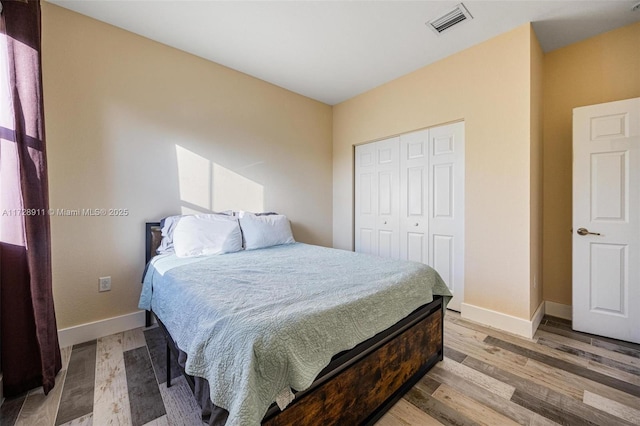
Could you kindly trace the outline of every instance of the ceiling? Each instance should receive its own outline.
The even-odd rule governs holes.
[[[487,1],[465,0],[464,4],[474,18],[464,22],[439,36],[425,26],[426,22],[453,8],[459,1],[404,1],[396,0],[374,1],[189,1],[48,0],[55,4],[226,66],[319,101],[333,105],[528,22],[533,22],[534,29],[544,51],[548,52],[584,39],[640,20],[640,10],[631,11],[640,0],[560,1]]]

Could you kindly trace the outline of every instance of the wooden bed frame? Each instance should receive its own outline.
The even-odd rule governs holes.
[[[272,404],[261,423],[268,426],[291,425],[372,425],[424,376],[429,369],[443,358],[443,326],[444,306],[442,296],[434,296],[434,301],[421,307],[393,326],[350,350],[337,355],[319,375],[309,389],[295,393],[295,399],[284,411]],[[160,243],[160,223],[146,223],[146,262],[150,261]],[[170,355],[178,356],[178,350],[164,325],[158,320],[167,342],[167,386],[170,386]],[[193,391],[194,379],[182,371]],[[151,325],[151,312],[147,310],[147,326]]]

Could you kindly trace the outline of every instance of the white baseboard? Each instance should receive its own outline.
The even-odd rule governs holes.
[[[133,313],[80,325],[58,330],[59,343],[61,348],[70,346],[113,334],[145,326],[145,311],[139,311]]]
[[[505,331],[528,338],[532,338],[540,323],[545,312],[545,305],[543,301],[539,306],[531,319],[527,320],[517,317],[492,310],[464,303],[462,303],[461,310],[461,317]]]
[[[546,302],[542,301],[536,310],[531,320],[532,325],[531,332],[531,336],[532,338],[535,334],[535,333],[545,314],[545,303]]]
[[[568,320],[572,320],[572,306],[549,301],[545,301],[545,314],[548,315]]]

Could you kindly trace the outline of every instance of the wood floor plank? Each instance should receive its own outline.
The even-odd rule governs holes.
[[[528,409],[536,412],[542,416],[547,418],[559,424],[569,426],[581,425],[590,426],[598,426],[598,424],[570,413],[565,412],[558,407],[545,401],[517,389],[512,397],[512,401]]]
[[[152,327],[154,328],[144,329],[143,332],[152,362],[157,381],[161,384],[166,382],[166,341],[161,329],[158,327]],[[181,376],[180,370],[174,355],[171,360],[171,376],[172,380]]]
[[[444,346],[444,356],[453,360],[460,363],[465,359],[467,355],[463,353],[457,351],[447,346]]]
[[[489,334],[480,330],[476,330],[475,328],[471,328],[467,327],[463,324],[456,322],[444,322],[445,334],[445,346],[446,344],[446,338],[450,336],[458,336],[467,340],[472,341],[476,341],[480,342],[484,340]]]
[[[168,418],[166,414],[161,417],[155,419],[149,422],[144,424],[144,426],[173,426],[169,423]]]
[[[541,345],[565,352],[585,359],[591,361],[611,367],[640,377],[640,368],[632,365],[614,360],[605,356],[588,351],[579,349],[540,337],[537,343]]]
[[[62,348],[60,349],[61,355],[61,362],[62,366],[61,369],[67,369],[69,363],[72,350],[72,346],[67,346],[69,347]]]
[[[627,355],[634,358],[640,359],[640,350],[635,349],[618,343],[613,343],[609,341],[597,339],[592,339],[592,345],[607,349],[615,352]]]
[[[146,341],[144,335],[143,328],[136,328],[136,329],[125,331],[123,334],[124,341],[123,344],[123,351],[127,351],[135,349],[146,346]]]
[[[65,379],[67,375],[67,369],[71,355],[71,347],[60,348],[60,355],[62,363],[62,368],[56,376],[56,384],[49,394],[45,396],[41,387],[32,390],[25,394],[17,418],[14,419],[14,426],[31,425],[37,426],[40,425],[50,425],[54,424],[60,402]],[[5,422],[0,422],[3,426]]]
[[[602,425],[606,425],[617,422],[617,419],[608,414],[595,409],[583,403],[582,398],[583,391],[576,392],[571,395],[556,390],[543,384],[546,380],[553,381],[558,380],[558,378],[553,377],[554,371],[535,371],[530,379],[525,379],[519,375],[485,363],[472,357],[470,357],[465,360],[464,364],[493,377],[498,380],[511,385],[522,395],[523,393],[557,407],[561,407],[561,410],[575,417],[584,417]],[[571,380],[562,376],[559,380],[567,382]],[[533,378],[541,378],[538,380],[533,380]]]
[[[385,421],[376,423],[377,426],[401,426],[438,426],[443,424],[404,399],[400,399],[380,420],[386,419]]]
[[[491,338],[486,338],[482,341],[491,345],[500,347],[507,348],[499,345],[493,344],[491,340],[496,338],[496,341],[504,342],[528,350],[537,352],[555,358],[561,359],[582,366],[586,368],[588,365],[588,360],[571,353],[566,352],[542,345],[527,339],[522,339],[503,333],[486,334]],[[453,331],[457,331],[460,327],[464,328],[464,323],[451,325],[447,330]],[[511,351],[513,352],[526,357],[527,356],[526,352],[519,352]]]
[[[171,425],[180,426],[202,426],[203,423],[200,414],[200,409],[184,377],[180,377],[172,381],[172,386],[168,389],[165,384],[159,386],[160,391],[167,413],[168,420]]]
[[[416,385],[419,388],[424,392],[429,395],[432,395],[435,390],[442,384],[434,380],[429,376],[425,374]]]
[[[56,375],[56,385],[45,397],[42,387],[37,388],[29,392],[23,405],[19,415],[14,426],[49,426],[54,424],[59,404],[63,386],[67,371],[65,368]]]
[[[640,368],[640,359],[616,352],[580,341],[575,340],[570,338],[538,329],[536,333],[539,343],[541,338],[545,341],[550,341],[577,349],[589,352],[638,368]]]
[[[76,419],[75,419],[63,424],[63,425],[60,426],[93,426],[93,414],[91,413]]]
[[[541,330],[559,335],[570,338],[574,340],[580,341],[584,343],[591,344],[591,338],[583,334],[578,332],[574,332],[573,330],[556,327],[548,324],[541,325],[537,329]]]
[[[640,425],[640,407],[634,408],[624,405],[594,393],[585,390],[583,402],[595,408],[608,413],[625,420],[633,424]]]
[[[550,317],[543,323],[548,326],[566,330],[573,331],[574,331],[572,325],[572,321],[562,319],[558,318]],[[582,333],[583,334],[588,337],[592,336],[586,333]],[[575,332],[581,333],[577,331]]]
[[[504,354],[510,352],[503,349],[485,344],[481,346],[477,344],[466,342],[459,343],[454,339],[449,339],[448,343],[457,349],[463,351],[470,356],[462,363],[468,366],[469,357],[472,357],[489,365],[508,371],[516,376],[529,381],[543,387],[549,388],[577,399],[582,399],[582,389],[565,379],[561,380],[555,377],[541,376],[538,371],[526,367],[529,358],[516,355],[519,359],[523,360],[524,364],[513,362],[509,357]]]
[[[399,423],[397,419],[391,414],[391,410],[393,410],[393,408],[387,412],[374,424],[377,426],[396,426],[400,425],[407,426],[412,426],[414,425],[403,423]]]
[[[484,339],[478,340],[481,336],[463,336],[451,330],[446,330],[445,340],[445,344],[450,347],[469,356],[484,358],[488,357],[499,361],[515,365],[524,366],[527,361],[526,357],[516,354],[510,351],[504,350],[496,346],[485,343]]]
[[[595,340],[598,340],[607,342],[620,346],[626,347],[632,349],[633,349],[638,352],[640,352],[640,344],[626,341],[623,341],[603,336],[598,336],[594,335],[591,337]]]
[[[570,331],[582,335],[583,337],[590,338],[592,345],[605,345],[602,347],[608,347],[617,352],[624,353],[629,353],[636,358],[640,358],[640,344],[613,339],[608,337],[574,331],[572,327],[573,326],[555,322],[548,322],[546,326],[555,328],[557,330]]]
[[[511,395],[506,399],[496,394],[467,381],[451,372],[447,371],[436,366],[428,373],[434,380],[447,385],[470,397],[503,415],[522,425],[529,425],[533,424],[550,426],[556,423],[544,418],[538,419],[539,415],[516,404],[510,401]]]
[[[129,399],[131,408],[131,416],[132,426],[141,426],[161,417],[167,415],[154,373],[150,358],[146,347],[140,347],[123,353]]]
[[[117,333],[97,340],[97,359],[94,396],[94,408],[93,417],[105,425],[131,425],[131,414],[130,405],[123,354],[123,333]]]
[[[640,406],[640,398],[634,396],[614,388],[609,387],[598,382],[590,380],[556,368],[547,365],[534,360],[528,360],[527,368],[539,375],[544,375],[548,377],[553,377],[554,380],[563,380],[571,383],[583,391],[589,391],[598,394],[607,395],[607,397],[622,404],[632,407]],[[581,401],[583,396],[576,398]]]
[[[557,318],[552,320],[547,321],[546,325],[559,329],[561,329],[573,331],[591,339],[600,341],[601,342],[610,343],[615,346],[619,346],[628,348],[640,352],[640,344],[636,343],[619,340],[604,336],[580,332],[574,330],[570,321],[564,322],[567,320],[558,320]]]
[[[414,387],[406,393],[404,399],[443,424],[449,426],[474,426],[479,424],[465,416],[455,409]]]
[[[89,414],[93,411],[97,343],[95,339],[81,344],[75,345],[73,347],[68,365],[66,378],[56,418],[55,424],[60,425]]]
[[[506,426],[519,424],[509,418],[480,403],[447,385],[443,384],[434,392],[433,397],[481,425],[487,426],[498,425]]]
[[[549,315],[544,315],[542,320],[546,323],[552,323],[563,324],[568,326],[571,327],[572,321],[564,318],[556,317]]]
[[[458,376],[466,381],[474,384],[505,399],[510,399],[515,389],[513,386],[506,384],[469,367],[465,365],[446,359],[436,365],[434,368],[446,370]]]
[[[23,395],[13,398],[9,399],[5,399],[0,406],[0,425],[7,425],[11,426],[14,425],[25,401],[27,396],[26,391]]]
[[[593,361],[589,361],[588,369],[600,373],[604,374],[640,387],[640,376],[625,372],[618,369],[597,363]]]
[[[494,345],[539,362],[590,380],[595,381],[609,387],[620,390],[636,397],[640,397],[640,386],[634,385],[598,372],[590,371],[589,369],[564,360],[560,359],[504,341],[491,336],[488,336],[485,340],[486,343]]]

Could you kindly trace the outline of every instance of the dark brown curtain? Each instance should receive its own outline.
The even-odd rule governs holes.
[[[2,0],[3,11],[0,17],[0,120],[0,321],[1,357],[5,396],[12,396],[42,385],[46,394],[54,387],[56,374],[61,368],[61,362],[52,292],[50,241],[50,227],[48,214],[48,190],[45,143],[41,69],[41,29],[39,1],[30,0],[10,1]]]

